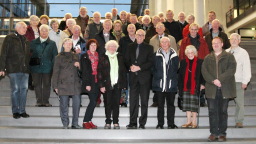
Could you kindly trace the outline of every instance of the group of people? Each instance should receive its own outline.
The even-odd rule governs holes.
[[[74,20],[69,12],[60,23],[56,19],[52,19],[48,27],[49,16],[43,15],[39,18],[33,14],[30,18],[30,25],[28,26],[23,22],[18,22],[15,27],[15,32],[6,36],[2,46],[0,61],[0,76],[7,74],[10,79],[13,117],[17,119],[21,117],[29,117],[25,109],[29,75],[32,74],[30,85],[34,87],[37,101],[36,106],[41,107],[48,107],[52,106],[49,102],[51,87],[60,98],[60,114],[63,128],[67,129],[69,125],[68,107],[70,97],[72,98],[73,118],[71,128],[76,129],[82,128],[78,123],[81,101],[81,94],[87,94],[90,101],[85,113],[83,121],[83,129],[97,129],[96,125],[92,122],[94,110],[102,94],[104,99],[105,115],[105,129],[111,129],[111,123],[114,129],[120,129],[119,122],[119,104],[127,106],[129,98],[130,121],[126,129],[144,129],[147,122],[150,90],[154,92],[154,104],[158,107],[157,114],[158,123],[156,129],[164,129],[164,106],[166,100],[167,110],[167,128],[172,129],[178,128],[175,124],[175,96],[177,92],[182,102],[179,107],[186,113],[187,121],[181,128],[197,128],[197,114],[201,106],[205,104],[204,92],[207,99],[209,113],[210,131],[209,141],[226,141],[227,120],[228,116],[227,110],[229,99],[236,99],[236,127],[243,128],[244,110],[244,92],[251,77],[251,69],[249,55],[243,48],[239,47],[241,36],[236,33],[231,34],[229,40],[213,10],[208,13],[209,20],[202,28],[194,23],[195,17],[189,14],[187,23],[184,12],[179,12],[178,21],[173,20],[174,14],[172,10],[166,10],[166,17],[162,12],[150,18],[150,9],[145,10],[140,24],[137,15],[121,11],[119,17],[116,7],[110,12],[106,13],[104,23],[101,22],[101,14],[96,11],[90,19],[86,8],[81,6],[79,16]],[[140,106],[142,114],[137,121]]]

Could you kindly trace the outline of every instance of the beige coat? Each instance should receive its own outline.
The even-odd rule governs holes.
[[[150,40],[149,44],[153,46],[154,48],[154,52],[156,52],[160,47],[160,41],[158,35],[154,35],[156,36],[153,36]],[[176,41],[174,37],[170,35],[167,35],[165,33],[166,38],[168,36],[169,40],[170,38],[171,43],[171,47],[177,52],[177,46]]]

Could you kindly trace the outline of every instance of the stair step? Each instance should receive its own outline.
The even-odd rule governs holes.
[[[1,122],[0,125],[4,127],[9,126],[34,127],[58,127],[62,127],[61,120],[59,116],[45,116],[43,117],[30,115],[32,116],[29,118],[25,118],[15,119],[11,117],[13,116],[1,116],[0,119]],[[256,116],[246,116],[244,122],[244,126],[256,126]],[[92,120],[94,123],[100,127],[104,127],[105,123],[105,117],[103,116],[94,116]],[[156,116],[152,117],[148,117],[146,127],[155,127],[157,124],[157,120]],[[127,116],[120,116],[119,119],[119,123],[121,127],[125,127],[129,122],[129,117]],[[203,116],[199,118],[199,122],[200,126],[209,126],[209,117]],[[187,122],[185,117],[183,117],[185,116],[181,117],[176,116],[175,119],[175,125],[180,126]],[[235,122],[234,117],[230,116],[228,120],[228,125],[230,126],[234,126]],[[79,116],[79,124],[82,124],[83,120],[83,116]],[[72,120],[71,116],[70,118],[70,122]]]

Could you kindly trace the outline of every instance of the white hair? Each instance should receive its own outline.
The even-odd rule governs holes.
[[[186,56],[190,50],[191,51],[192,51],[196,57],[198,55],[197,48],[196,50],[195,46],[191,45],[187,45],[189,46],[186,46],[185,53]]]
[[[48,25],[44,24],[42,24],[39,28],[40,32],[42,29],[47,29],[49,32],[50,29]]]
[[[101,18],[101,14],[98,12],[94,12],[93,14],[93,18],[97,13]]]
[[[149,15],[144,15],[142,18],[142,23],[147,17],[151,23],[151,19]]]
[[[136,35],[139,31],[142,31],[145,37],[146,33],[143,29],[139,29],[136,31]]]
[[[75,19],[71,18],[67,20],[66,23],[67,25],[70,21],[71,22],[75,25],[76,25],[76,23]]]
[[[112,18],[112,13],[110,12],[106,12],[105,14],[105,18],[108,14],[110,14]]]
[[[112,40],[108,41],[105,45],[105,49],[107,50],[110,45],[112,45],[116,46],[116,51],[118,49],[119,45],[115,40]]]
[[[23,24],[24,27],[24,25],[27,26],[25,22],[21,21],[17,23],[16,22],[15,29],[16,29],[20,28]]]
[[[241,35],[240,35],[237,33],[232,33],[229,38],[233,37],[234,35],[240,42],[241,38]]]
[[[39,17],[35,15],[31,15],[29,19],[31,20],[29,21],[35,20],[39,22],[40,21]]]
[[[80,7],[79,11],[84,10],[87,12],[87,8],[85,7]]]

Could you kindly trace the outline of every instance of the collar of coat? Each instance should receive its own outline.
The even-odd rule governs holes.
[[[170,48],[170,54],[169,58],[170,60],[175,57],[178,56],[174,49],[172,48]],[[160,56],[164,58],[164,56],[162,52],[162,48],[159,48],[156,53],[156,56]]]
[[[35,38],[35,43],[41,43],[40,37],[39,36],[36,40]],[[48,37],[46,41],[45,41],[47,44],[51,42],[49,41],[51,41],[49,37]]]
[[[227,57],[230,53],[227,52],[223,49],[220,55],[220,59]],[[214,51],[212,51],[208,56],[210,59],[215,60],[216,58]]]

